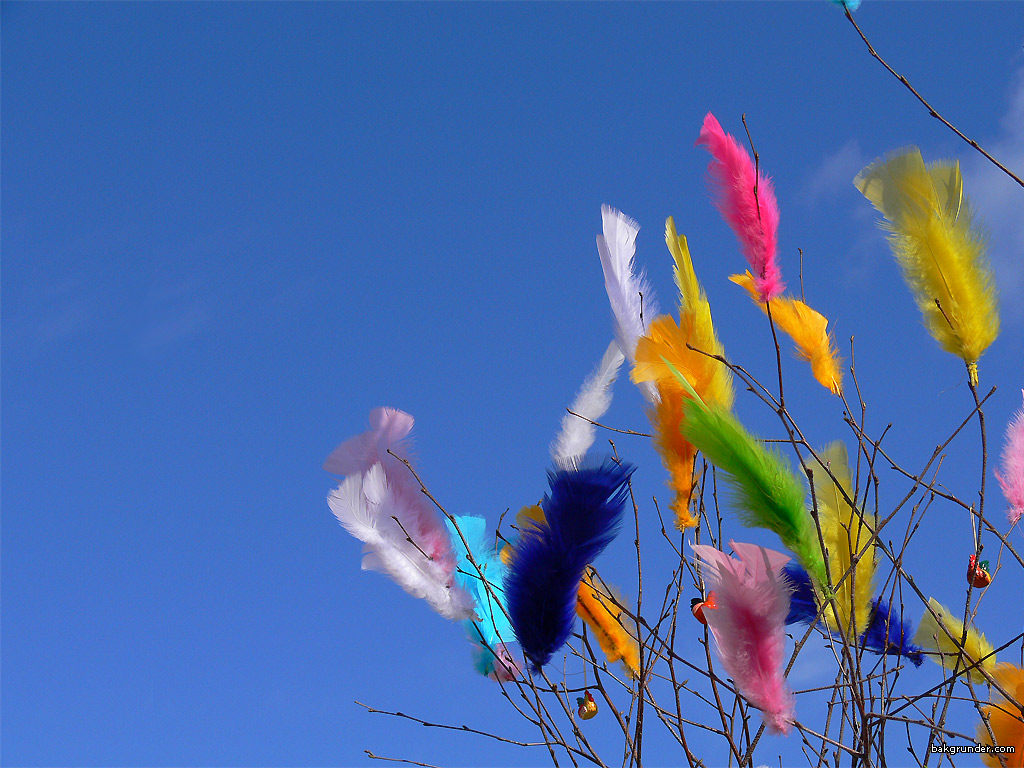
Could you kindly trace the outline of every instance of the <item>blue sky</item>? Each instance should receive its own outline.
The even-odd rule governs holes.
[[[488,516],[538,500],[544,489],[548,447],[567,403],[612,336],[594,238],[606,202],[639,220],[638,261],[647,268],[664,309],[673,305],[670,260],[661,235],[666,215],[686,234],[729,356],[771,381],[775,356],[761,316],[725,277],[746,266],[704,187],[705,152],[692,146],[709,109],[735,134],[743,112],[780,200],[782,271],[793,288],[802,247],[807,301],[831,318],[845,354],[855,333],[859,376],[874,435],[892,421],[890,449],[915,469],[970,409],[963,366],[931,343],[853,176],[865,163],[895,148],[916,143],[927,158],[961,158],[966,188],[987,226],[1002,299],[1003,333],[980,364],[982,387],[1000,386],[986,410],[994,454],[1024,383],[1023,191],[942,126],[872,59],[837,7],[824,3],[538,4],[236,4],[2,3],[2,759],[8,765],[352,765],[369,763],[362,750],[441,765],[541,765],[546,755],[368,714],[352,701],[533,741],[535,736],[471,665],[462,631],[359,564],[359,545],[336,524],[325,503],[333,479],[319,468],[333,446],[364,428],[370,408],[387,404],[413,413],[421,476],[450,512]],[[1019,173],[1024,169],[1024,55],[1019,5],[1008,3],[867,3],[856,16],[876,47],[945,115]],[[960,601],[971,526],[955,508],[937,505],[908,555],[917,583],[944,602]],[[848,438],[840,404],[812,381],[801,363],[786,358],[787,401],[814,441]],[[999,645],[1021,629],[1018,573],[989,591],[978,620]],[[971,427],[950,448],[943,481],[967,498],[977,492],[977,432]],[[646,440],[618,436],[619,453],[638,464],[637,496],[665,495],[661,465]],[[607,423],[642,430],[648,426],[639,392],[620,380]],[[598,564],[607,578],[630,589],[632,541],[623,535]],[[649,579],[672,571],[646,504]],[[754,430],[774,435],[779,423],[748,395],[736,410]],[[793,672],[809,685],[831,679],[828,652],[818,649]],[[673,744],[652,732],[644,754],[651,765],[679,764]],[[763,739],[763,761],[799,759],[799,740]],[[920,691],[941,679],[931,664],[906,685]],[[989,476],[989,505],[1002,503]],[[957,729],[973,733],[971,712]]]

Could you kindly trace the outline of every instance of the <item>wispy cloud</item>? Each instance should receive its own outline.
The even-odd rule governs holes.
[[[965,178],[965,189],[979,218],[990,235],[989,252],[999,288],[1004,323],[1024,324],[1024,189],[978,153],[963,157],[962,168]],[[1010,87],[1008,109],[999,124],[999,132],[980,142],[983,147],[1018,176],[1024,177],[1024,66],[1016,72]]]
[[[831,200],[850,187],[855,176],[869,160],[863,153],[856,139],[851,139],[835,152],[824,157],[812,171],[804,184],[807,205],[814,205],[824,200]]]

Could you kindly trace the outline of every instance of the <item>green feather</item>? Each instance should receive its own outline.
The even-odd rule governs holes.
[[[778,452],[767,448],[747,431],[730,411],[717,405],[709,406],[702,401],[681,373],[666,360],[666,364],[691,396],[684,403],[683,435],[710,461],[725,473],[735,495],[741,521],[745,526],[766,528],[775,532],[786,547],[794,553],[801,564],[822,586],[827,584],[826,570],[816,530],[804,502],[805,497],[803,485],[793,473],[786,459]]]

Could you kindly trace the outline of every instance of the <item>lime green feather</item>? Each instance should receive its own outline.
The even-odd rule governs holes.
[[[827,585],[826,570],[816,529],[806,507],[803,485],[793,473],[785,458],[776,451],[768,449],[749,433],[730,411],[720,406],[705,404],[682,375],[666,360],[667,365],[690,395],[684,404],[683,434],[708,460],[725,473],[735,495],[741,521],[745,526],[766,528],[776,533],[786,547],[792,551],[808,573],[821,585]]]

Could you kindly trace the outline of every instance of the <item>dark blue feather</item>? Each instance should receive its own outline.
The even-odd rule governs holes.
[[[914,634],[912,623],[903,619],[900,614],[891,610],[889,604],[879,597],[873,605],[871,621],[867,630],[862,637],[862,644],[866,649],[879,654],[887,654],[903,656],[919,668],[923,662],[922,649],[911,642]]]
[[[791,561],[784,566],[783,572],[792,584],[794,588],[791,598],[789,613],[785,621],[787,625],[796,623],[811,624],[818,619],[818,610],[810,577],[804,569],[794,561]]]
[[[574,623],[578,589],[585,567],[599,555],[615,536],[622,517],[628,492],[626,483],[634,467],[609,460],[600,466],[547,472],[551,492],[541,501],[546,521],[521,531],[505,581],[505,597],[514,631],[525,655],[539,670],[570,637]]]
[[[861,645],[867,650],[880,655],[887,654],[903,656],[919,668],[923,662],[922,649],[910,642],[914,634],[912,624],[903,620],[900,614],[892,613],[887,602],[879,597],[872,605],[871,620],[868,628],[861,637]],[[818,619],[818,610],[810,577],[802,567],[792,561],[784,567],[784,573],[794,587],[786,624],[802,623],[810,625]],[[826,632],[824,623],[818,620],[816,626]]]

